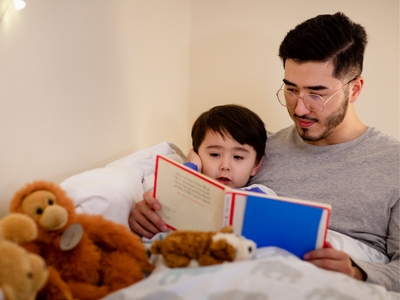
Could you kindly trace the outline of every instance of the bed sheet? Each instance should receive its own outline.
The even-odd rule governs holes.
[[[320,300],[324,299],[335,300],[346,300],[399,299],[399,294],[387,291],[383,286],[362,282],[345,275],[320,269],[309,263],[304,261],[284,250],[274,247],[265,247],[257,250],[256,258],[249,261],[229,263],[205,267],[191,268],[180,268],[172,269],[165,266],[162,262],[162,258],[158,260],[156,268],[149,277],[129,287],[113,293],[103,299],[108,300],[140,299],[145,300],[183,300],[187,299],[194,300],[218,300],[227,299],[234,300],[245,299],[249,300],[268,299],[279,299]]]

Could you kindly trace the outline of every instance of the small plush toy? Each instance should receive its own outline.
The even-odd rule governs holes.
[[[38,226],[38,236],[36,240],[24,246],[30,251],[42,256],[49,267],[49,279],[38,298],[43,299],[99,299],[114,291],[128,286],[139,281],[143,278],[143,272],[149,271],[155,268],[148,261],[145,248],[139,237],[124,226],[105,219],[99,215],[76,214],[73,202],[59,186],[51,182],[37,181],[27,185],[16,193],[10,204],[10,211],[23,213],[30,216]]]
[[[0,220],[0,298],[8,300],[35,300],[38,291],[45,285],[48,274],[47,268],[43,258],[37,255],[28,252],[16,243],[33,241],[37,235],[37,228],[35,222],[30,218],[22,214],[10,214]]]
[[[151,246],[150,250],[152,254],[161,254],[164,260],[165,265],[171,268],[193,266],[193,261],[197,261],[198,265],[203,266],[218,264],[222,263],[226,261],[230,262],[250,259],[254,257],[256,248],[256,244],[252,241],[244,238],[232,233],[232,227],[229,226],[224,228],[221,232],[182,231],[175,231],[166,236],[163,241],[155,241]]]

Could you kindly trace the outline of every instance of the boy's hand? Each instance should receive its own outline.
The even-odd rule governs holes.
[[[333,271],[339,272],[360,280],[365,281],[366,279],[366,274],[357,267],[352,265],[351,259],[348,254],[342,251],[337,250],[328,242],[326,242],[326,247],[322,249],[315,250],[305,254],[304,259],[309,262],[320,268],[328,270]]]
[[[159,203],[153,196],[152,192],[145,192],[143,195],[144,200],[138,202],[130,213],[129,218],[129,224],[132,231],[139,235],[151,239],[156,233],[168,231],[166,225],[155,211],[159,211],[161,207]]]
[[[196,165],[198,169],[198,172],[202,173],[202,162],[198,154],[191,148],[187,156],[187,161],[192,163]]]

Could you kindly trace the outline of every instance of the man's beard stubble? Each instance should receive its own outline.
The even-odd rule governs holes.
[[[349,98],[348,93],[341,106],[326,119],[325,124],[320,124],[324,126],[324,130],[320,135],[316,136],[311,136],[309,133],[308,128],[301,128],[302,132],[298,131],[299,134],[304,141],[315,142],[327,138],[333,131],[336,127],[342,123],[347,113],[349,102]],[[299,116],[294,113],[294,117],[306,120],[317,122],[320,120],[312,118],[305,116]]]

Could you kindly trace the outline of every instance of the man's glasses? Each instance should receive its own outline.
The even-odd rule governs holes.
[[[285,84],[284,82],[282,85],[276,94],[278,100],[282,106],[286,107],[291,108],[295,107],[299,98],[302,98],[305,105],[309,110],[322,112],[325,108],[325,104],[351,82],[358,78],[358,76],[348,82],[344,85],[325,101],[321,96],[311,93],[308,94],[302,97],[299,97],[299,92],[295,91],[293,92],[287,89],[283,88]]]

